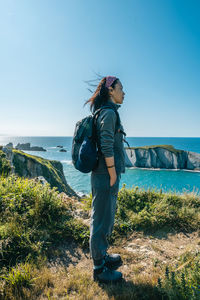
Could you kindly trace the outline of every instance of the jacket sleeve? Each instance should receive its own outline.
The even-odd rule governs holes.
[[[99,130],[100,136],[100,143],[101,151],[105,158],[106,157],[110,157],[114,156],[113,146],[114,144],[114,138],[116,122],[117,116],[116,118],[116,113],[111,109],[106,109],[108,110],[103,110],[100,115],[99,121],[100,121],[99,127],[100,131]]]

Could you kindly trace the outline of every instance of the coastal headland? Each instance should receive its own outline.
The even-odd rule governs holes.
[[[89,249],[90,227],[92,200],[92,196],[79,198],[75,197],[63,178],[62,166],[60,162],[53,161],[30,155],[19,150],[0,147],[0,251],[0,299],[19,299],[40,300],[50,298],[61,299],[132,299],[141,300],[145,294],[145,299],[165,299],[170,299],[172,294],[174,299],[199,299],[200,289],[199,285],[200,279],[199,269],[200,265],[200,197],[194,193],[185,193],[181,195],[159,191],[140,189],[136,186],[129,190],[124,185],[118,195],[115,222],[112,235],[109,239],[110,248],[108,253],[120,253],[124,264],[118,269],[123,273],[123,281],[117,285],[99,285],[93,281],[92,274],[93,267]],[[35,178],[42,177],[52,186]],[[53,187],[57,187],[57,192]]]
[[[126,167],[148,168],[173,169],[183,169],[187,170],[200,171],[200,154],[194,152],[175,149],[172,145],[152,145],[154,146],[135,147],[125,148],[125,159]]]

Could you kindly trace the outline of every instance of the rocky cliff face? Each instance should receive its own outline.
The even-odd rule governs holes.
[[[58,191],[66,193],[68,196],[72,196],[79,197],[73,190],[67,183],[63,172],[63,168],[62,164],[58,161],[44,159],[40,157],[36,156],[30,155],[19,150],[13,149],[9,149],[4,147],[2,149],[6,154],[7,159],[9,160],[11,164],[12,172],[20,176],[24,177],[33,178],[41,176],[44,177],[51,187],[57,187]]]
[[[158,146],[149,146],[143,147],[125,148],[126,167],[152,168],[180,169],[196,170],[200,170],[200,154],[198,153],[175,149],[172,145],[160,145]],[[130,155],[132,151],[132,156]]]

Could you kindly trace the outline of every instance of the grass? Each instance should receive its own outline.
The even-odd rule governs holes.
[[[84,235],[88,228],[82,224],[80,220],[76,221],[72,215],[74,208],[72,202],[64,203],[55,188],[51,189],[48,183],[44,185],[33,180],[21,178],[13,175],[8,177],[2,177],[0,181],[0,238],[1,242],[0,263],[0,267],[16,265],[17,261],[22,261],[28,254],[32,257],[36,257],[41,254],[45,254],[54,246],[64,238],[73,239],[84,244],[86,240]]]
[[[9,160],[6,159],[6,155],[1,149],[1,145],[0,147],[0,175],[3,174],[6,176],[10,173],[11,169],[11,166]]]
[[[118,204],[118,208],[116,217],[118,231],[123,226],[126,230],[126,231],[135,229],[138,230],[148,230],[149,227],[152,230],[168,226],[177,230],[184,230],[188,231],[193,230],[200,229],[200,215],[199,211],[200,205],[200,197],[193,194],[180,196],[173,193],[159,193],[152,190],[139,190],[137,186],[127,191],[125,184],[119,193]]]
[[[78,265],[63,266],[58,264],[54,272],[48,266],[49,258],[57,255],[61,251],[59,247],[65,243],[69,245],[74,241],[83,249],[88,251],[89,237],[89,228],[80,218],[76,218],[76,210],[81,207],[84,211],[89,213],[91,209],[92,197],[84,198],[80,202],[70,198],[64,199],[55,188],[51,189],[49,184],[42,185],[34,180],[26,179],[12,175],[8,177],[1,176],[0,184],[0,299],[30,299],[125,299],[199,299],[200,287],[200,253],[196,251],[186,251],[178,257],[176,265],[169,265],[156,258],[152,258],[153,264],[150,275],[141,273],[143,268],[139,261],[144,262],[136,253],[132,254],[125,249],[122,245],[127,242],[133,233],[142,232],[153,238],[153,233],[157,230],[163,230],[172,229],[176,232],[191,232],[200,230],[200,197],[193,193],[180,195],[173,193],[166,194],[152,190],[145,191],[136,187],[127,190],[125,184],[119,192],[114,230],[110,242],[111,246],[119,250],[128,269],[127,274],[127,280],[116,286],[99,285],[92,280],[91,273],[87,268],[92,267],[91,260],[86,259]],[[154,250],[159,252],[159,247],[154,246]],[[72,251],[72,256],[79,257],[76,253]],[[66,257],[66,249],[62,254]]]
[[[159,229],[168,227],[177,231],[190,232],[194,230],[200,230],[200,197],[194,193],[187,193],[180,195],[173,192],[166,193],[158,192],[153,189],[143,190],[145,189],[140,189],[136,186],[131,189],[127,189],[125,183],[122,188],[118,193],[117,208],[115,219],[115,226],[113,234],[113,240],[116,240],[117,236],[125,235],[135,230],[142,230],[145,232],[158,230]],[[91,210],[92,196],[90,193],[90,196],[81,200],[84,205],[84,210]]]
[[[166,265],[164,279],[158,279],[158,291],[167,299],[200,299],[200,257],[199,253],[188,253],[180,258],[180,263],[179,261],[180,266],[175,271],[167,266]]]

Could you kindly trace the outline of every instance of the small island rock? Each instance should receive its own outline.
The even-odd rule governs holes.
[[[11,142],[9,143],[4,147],[9,148],[11,148],[12,150],[13,146],[13,143]]]
[[[60,149],[59,152],[66,152],[68,151],[64,149]]]
[[[36,146],[32,146],[31,148],[30,143],[23,143],[25,144],[21,143],[23,144],[18,143],[16,147],[14,148],[18,150],[33,151],[48,151],[42,147]]]

